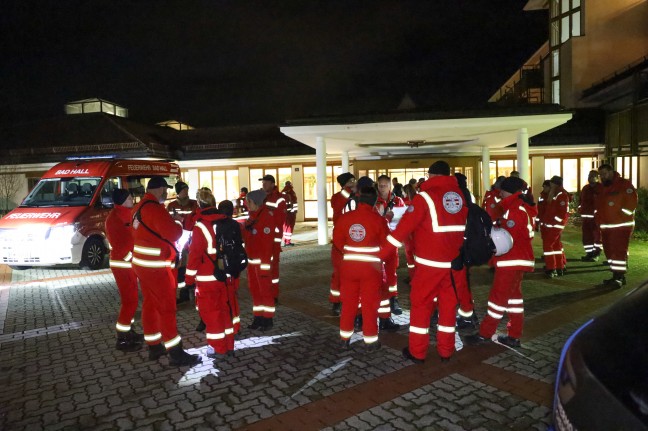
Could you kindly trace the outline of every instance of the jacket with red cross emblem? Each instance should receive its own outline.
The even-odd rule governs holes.
[[[596,219],[599,224],[601,229],[607,229],[623,227],[626,228],[631,228],[635,226],[634,216],[638,201],[638,197],[636,189],[630,181],[621,177],[618,172],[614,172],[614,177],[611,184],[607,186],[603,184],[596,199]]]
[[[377,270],[380,269],[381,260],[379,256],[381,242],[389,232],[389,230],[386,220],[377,213],[372,206],[364,203],[359,203],[355,210],[342,214],[334,226],[333,235],[333,245],[343,256],[343,260],[348,261],[372,263],[377,265]]]
[[[215,281],[214,272],[214,262],[216,259],[216,240],[213,225],[215,221],[226,218],[226,216],[217,212],[216,208],[210,207],[201,209],[196,218],[192,232],[192,240],[190,246],[185,278],[186,284],[194,284],[196,280],[201,281]]]
[[[105,229],[107,238],[110,245],[110,267],[131,268],[132,253],[134,244],[131,227],[131,209],[120,205],[115,205],[107,217],[105,224]]]
[[[265,206],[263,206],[255,212],[250,212],[249,217],[245,222],[244,239],[249,265],[260,265],[261,271],[267,271],[267,275],[270,276],[271,262],[273,256],[275,222],[275,218],[271,211]]]
[[[332,221],[334,225],[338,219],[343,213],[344,208],[352,194],[352,189],[349,187],[344,187],[342,190],[332,195],[330,202],[331,207],[333,211]]]
[[[132,209],[133,219],[138,212],[140,223],[133,222],[134,257],[132,263],[148,267],[173,267],[176,257],[176,251],[172,245],[182,236],[182,227],[179,222],[175,222],[166,209],[153,194],[146,193],[141,201]]]
[[[395,246],[399,248],[412,232],[412,243],[415,263],[436,268],[450,268],[451,261],[458,256],[463,240],[468,210],[461,190],[455,176],[433,176],[421,184],[421,191],[413,198],[412,203],[402,217],[397,227],[387,238],[383,243],[385,249]],[[383,252],[382,256],[389,255]]]
[[[570,196],[564,188],[559,187],[553,197],[550,192],[545,202],[546,202],[540,222],[546,227],[553,228],[564,229],[564,227],[567,223],[569,212],[569,208]]]
[[[521,192],[517,192],[501,200],[500,204],[504,212],[501,218],[497,220],[497,224],[502,228],[509,232],[513,241],[513,246],[508,252],[500,256],[493,256],[492,261],[496,268],[503,269],[521,270],[527,272],[533,272],[535,263],[535,260],[532,247],[532,240],[534,236],[534,220],[537,214],[537,210],[536,206],[532,206],[525,202],[520,198]]]

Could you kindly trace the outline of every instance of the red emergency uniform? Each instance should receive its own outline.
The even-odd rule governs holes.
[[[380,306],[378,310],[378,314],[380,318],[391,318],[390,297],[398,297],[397,282],[397,270],[399,263],[398,249],[393,249],[393,254],[385,259],[383,267],[383,279],[380,294]],[[406,207],[403,199],[395,195],[390,191],[384,200],[379,194],[375,207],[378,214],[383,216],[388,223],[391,221],[392,216],[387,216],[388,207]]]
[[[255,211],[249,213],[249,217],[245,224],[245,246],[248,257],[248,283],[253,302],[253,316],[258,317],[273,318],[275,311],[275,299],[272,289],[272,264],[275,240],[275,217],[266,205]]]
[[[485,193],[482,205],[482,207],[489,215],[494,222],[496,220],[502,216],[503,212],[500,202],[501,201],[499,189],[493,188]]]
[[[382,278],[382,261],[378,255],[380,250],[379,245],[389,232],[385,219],[376,213],[370,205],[360,203],[355,210],[344,214],[338,219],[333,232],[333,247],[337,249],[343,257],[340,266],[340,282],[342,309],[340,320],[340,335],[343,340],[347,340],[354,334],[354,322],[360,303],[362,309],[364,342],[368,344],[378,341],[378,331],[377,318]]]
[[[519,198],[522,192],[517,192],[501,200],[500,204],[505,212],[498,222],[501,227],[509,232],[513,240],[513,246],[507,253],[492,258],[495,268],[495,274],[488,301],[488,311],[480,326],[479,333],[482,337],[490,339],[495,332],[504,312],[508,312],[509,320],[507,327],[509,337],[517,339],[521,338],[523,326],[524,311],[521,284],[525,272],[533,272],[535,263],[532,246],[532,240],[534,236],[534,221],[537,211],[536,206],[531,206]]]
[[[331,253],[332,273],[329,298],[329,302],[334,303],[340,303],[340,280],[339,275],[340,265],[342,261],[342,254],[335,247],[331,247]],[[332,219],[334,227],[337,220],[343,213],[345,206],[352,195],[352,189],[349,187],[344,187],[341,191],[334,194],[330,199],[330,203],[333,213]]]
[[[264,202],[270,211],[268,212],[273,216],[275,225],[274,232],[273,258],[271,263],[272,267],[272,292],[274,299],[278,298],[279,294],[280,271],[279,270],[281,247],[283,233],[282,229],[286,221],[287,210],[286,201],[275,185],[273,190],[268,194]]]
[[[627,270],[627,262],[629,242],[635,223],[634,216],[638,201],[637,191],[630,181],[621,177],[618,172],[614,172],[614,177],[610,185],[603,184],[599,195],[596,199],[596,220],[601,228],[603,249],[610,266],[610,270],[615,274],[625,274]]]
[[[172,245],[182,236],[182,227],[173,220],[163,205],[159,203],[154,195],[146,192],[141,201],[133,209],[134,217],[139,211],[139,217],[141,221],[138,226],[133,225],[133,269],[139,280],[143,295],[142,318],[145,340],[150,345],[159,344],[162,340],[167,350],[181,342],[181,338],[178,334],[176,322],[176,274],[174,269],[176,258],[176,251]]]
[[[580,196],[580,203],[578,209],[582,219],[582,241],[584,249],[587,255],[593,255],[598,256],[602,249],[601,231],[595,220],[595,202],[596,196],[600,193],[602,185],[598,182],[593,184],[587,184],[582,188]]]
[[[298,208],[297,196],[292,185],[286,185],[281,192],[286,202],[286,210],[287,210],[285,223],[283,225],[283,241],[286,246],[291,244]]]
[[[409,350],[412,356],[418,359],[425,359],[428,347],[430,319],[435,307],[434,297],[438,297],[439,321],[437,336],[437,351],[442,358],[449,358],[454,351],[455,341],[455,318],[457,299],[451,280],[451,273],[455,280],[461,278],[465,280],[465,269],[456,272],[451,269],[451,261],[458,256],[463,240],[468,210],[462,193],[454,176],[432,176],[421,185],[421,192],[413,198],[413,202],[399,223],[398,227],[387,238],[383,245],[390,253],[389,244],[398,248],[411,232],[415,258],[416,270],[411,285],[410,300],[411,304],[410,317]]]
[[[115,279],[119,292],[121,305],[116,327],[118,332],[129,332],[133,321],[138,304],[138,287],[137,278],[132,268],[133,246],[133,240],[131,228],[131,209],[116,204],[106,219],[105,226],[106,235],[110,245],[110,256],[109,265]]]
[[[196,303],[202,320],[206,326],[205,335],[208,343],[216,353],[223,354],[234,350],[235,323],[240,321],[235,286],[232,279],[222,282],[217,280],[214,276],[214,262],[216,258],[216,241],[213,224],[217,220],[226,218],[226,216],[218,213],[214,207],[202,209],[200,215],[195,221],[189,253],[189,259],[187,264],[186,279],[189,284],[196,284]]]
[[[558,269],[564,269],[566,264],[566,259],[563,246],[561,240],[561,236],[568,219],[570,197],[564,188],[559,187],[553,196],[549,193],[541,221],[543,249],[546,271],[552,271]]]

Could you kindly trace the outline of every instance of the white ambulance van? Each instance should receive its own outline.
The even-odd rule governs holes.
[[[92,269],[103,268],[107,262],[108,247],[104,226],[106,218],[113,206],[112,193],[115,188],[129,188],[137,203],[144,194],[147,181],[154,176],[164,176],[168,184],[174,185],[179,176],[179,168],[176,164],[163,161],[102,159],[90,160],[82,159],[59,163],[48,171],[19,206],[0,219],[0,263],[8,265],[13,269],[25,269],[35,266],[45,266],[77,264]]]

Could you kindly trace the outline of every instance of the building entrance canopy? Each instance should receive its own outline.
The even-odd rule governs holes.
[[[318,239],[320,244],[327,244],[327,225],[325,168],[327,154],[339,154],[342,158],[342,171],[348,171],[350,157],[359,160],[428,155],[453,155],[482,154],[482,166],[489,162],[491,149],[502,148],[517,143],[518,164],[522,177],[527,179],[528,138],[566,123],[572,118],[572,113],[563,111],[559,107],[551,105],[512,109],[431,113],[400,113],[385,115],[296,120],[280,128],[282,133],[304,144],[316,149],[318,180]],[[482,184],[488,183],[488,171],[482,172]]]

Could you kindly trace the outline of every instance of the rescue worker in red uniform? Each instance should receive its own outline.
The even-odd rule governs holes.
[[[211,358],[221,358],[234,352],[234,334],[232,305],[235,297],[235,289],[231,280],[219,281],[214,275],[214,266],[217,259],[216,237],[213,224],[218,220],[223,220],[227,218],[214,207],[215,199],[209,192],[202,192],[199,198],[200,202],[209,202],[211,205],[205,207],[201,206],[201,210],[195,221],[193,230],[186,275],[187,283],[196,283],[196,303],[202,320],[206,326],[205,333],[208,345],[207,356]]]
[[[596,262],[601,253],[602,249],[601,231],[595,219],[596,197],[600,192],[602,187],[599,181],[599,174],[597,170],[591,170],[588,176],[588,184],[583,187],[580,194],[580,203],[578,208],[582,221],[582,242],[586,255],[581,257],[581,261],[592,262]]]
[[[383,281],[381,289],[381,299],[378,313],[380,321],[379,326],[381,330],[392,331],[398,330],[401,327],[393,321],[391,317],[391,313],[398,315],[402,314],[402,310],[398,302],[397,277],[397,270],[399,263],[398,249],[394,249],[392,255],[385,259],[383,267]],[[378,197],[375,208],[378,214],[384,217],[388,224],[394,218],[393,207],[404,208],[405,206],[403,199],[393,194],[391,188],[392,183],[390,177],[386,175],[380,175],[377,181],[378,193]]]
[[[186,353],[182,347],[182,341],[177,331],[176,318],[176,275],[174,269],[178,257],[174,244],[182,234],[182,228],[179,223],[180,215],[177,223],[164,207],[168,186],[164,178],[155,176],[149,180],[146,193],[133,209],[133,234],[134,242],[132,263],[134,271],[139,280],[143,295],[142,319],[145,340],[149,347],[149,360],[155,360],[168,353],[170,357],[169,364],[175,366],[194,365],[201,362],[201,356]]]
[[[603,249],[612,272],[612,278],[604,281],[605,285],[620,287],[626,284],[626,278],[629,241],[635,224],[634,216],[638,201],[637,191],[630,181],[621,177],[609,164],[604,164],[597,168],[603,185],[600,192],[596,199],[596,220],[600,227],[602,236]]]
[[[422,363],[426,357],[429,343],[429,333],[430,319],[435,307],[434,298],[438,297],[439,321],[437,333],[437,350],[443,362],[449,360],[455,350],[455,321],[457,298],[452,286],[451,275],[456,278],[461,276],[465,277],[465,270],[455,272],[451,268],[451,262],[458,256],[463,240],[468,210],[456,178],[450,175],[450,167],[446,161],[438,161],[429,166],[429,179],[422,184],[420,193],[414,197],[413,202],[400,221],[398,226],[387,238],[383,245],[381,256],[388,256],[392,251],[391,247],[400,247],[403,241],[412,233],[416,267],[411,286],[410,300],[411,304],[410,319],[409,347],[403,348],[403,357],[417,363]]]
[[[570,197],[566,190],[562,187],[563,181],[562,177],[554,176],[550,180],[551,187],[546,203],[541,221],[542,225],[541,229],[542,233],[543,251],[545,263],[545,273],[550,278],[565,275],[566,258],[561,240],[562,233],[568,220]]]
[[[283,228],[283,240],[284,246],[294,246],[292,239],[298,208],[297,196],[290,181],[286,181],[283,189],[281,193],[285,199],[287,211],[286,218]]]
[[[536,232],[542,232],[541,226],[542,224],[541,219],[542,221],[547,204],[547,199],[551,188],[550,184],[551,184],[549,180],[545,180],[542,185],[542,191],[541,191],[537,205],[538,210],[538,214],[536,218]]]
[[[332,219],[334,227],[337,220],[342,214],[345,206],[350,198],[355,192],[355,176],[347,171],[337,177],[337,181],[342,188],[339,192],[333,194],[330,201],[333,213]],[[332,305],[332,315],[336,316],[340,315],[341,304],[340,299],[340,286],[339,271],[342,260],[342,255],[335,247],[331,247],[331,253],[332,273],[329,298],[329,301]]]
[[[493,221],[498,219],[503,213],[499,205],[500,199],[500,188],[501,182],[507,177],[499,176],[495,182],[491,187],[490,190],[485,193],[482,204],[482,208],[487,212]]]
[[[338,219],[333,231],[333,247],[337,249],[343,257],[340,266],[340,277],[342,309],[340,320],[340,326],[341,348],[345,349],[349,347],[350,339],[354,332],[354,321],[360,303],[363,318],[362,329],[365,345],[369,352],[379,348],[377,319],[382,280],[383,264],[379,256],[381,242],[389,232],[387,222],[374,210],[377,194],[373,187],[361,189],[356,209],[344,214]]]
[[[253,320],[248,329],[259,329],[263,331],[271,329],[273,325],[273,319],[275,312],[275,299],[272,289],[272,262],[274,254],[276,219],[271,210],[264,202],[267,194],[262,190],[256,190],[249,193],[246,198],[249,211],[249,217],[245,224],[245,244],[248,257],[248,283],[253,303]]]
[[[144,340],[143,335],[137,333],[132,329],[132,325],[138,304],[138,282],[131,263],[133,247],[133,240],[131,230],[131,210],[133,206],[133,199],[129,191],[124,189],[115,189],[112,194],[114,206],[107,218],[105,224],[106,235],[110,246],[110,258],[109,265],[114,277],[119,291],[121,306],[116,325],[117,335],[116,349],[124,351],[137,351],[141,349]]]
[[[463,339],[468,344],[478,344],[490,341],[495,332],[504,312],[508,313],[509,321],[507,326],[508,334],[498,336],[498,342],[513,347],[520,347],[520,339],[522,335],[524,314],[522,290],[522,282],[525,272],[533,272],[535,263],[532,246],[532,240],[534,236],[534,221],[537,211],[535,204],[528,195],[523,193],[525,185],[524,181],[516,177],[508,177],[501,184],[501,205],[504,212],[502,217],[496,221],[496,225],[508,232],[512,239],[511,249],[504,253],[494,256],[495,274],[488,301],[488,311],[481,324],[477,334],[467,336]]]
[[[197,201],[189,198],[189,185],[179,180],[175,185],[176,199],[168,203],[167,209],[170,213],[179,215],[183,227],[186,231],[190,232],[192,228],[191,223],[194,213],[198,207]],[[185,275],[190,239],[183,244],[179,244],[182,248],[178,267],[177,268],[177,283],[178,295],[177,304],[189,301],[192,294],[185,281]],[[186,232],[184,236],[189,236]]]
[[[276,302],[278,302],[279,292],[280,272],[279,268],[281,248],[283,233],[282,229],[286,221],[287,211],[287,207],[285,199],[279,191],[275,183],[275,178],[271,175],[265,175],[263,178],[259,179],[262,183],[262,189],[267,195],[264,203],[268,208],[270,214],[273,215],[275,224],[274,233],[273,259],[271,263],[272,267],[272,292]]]

